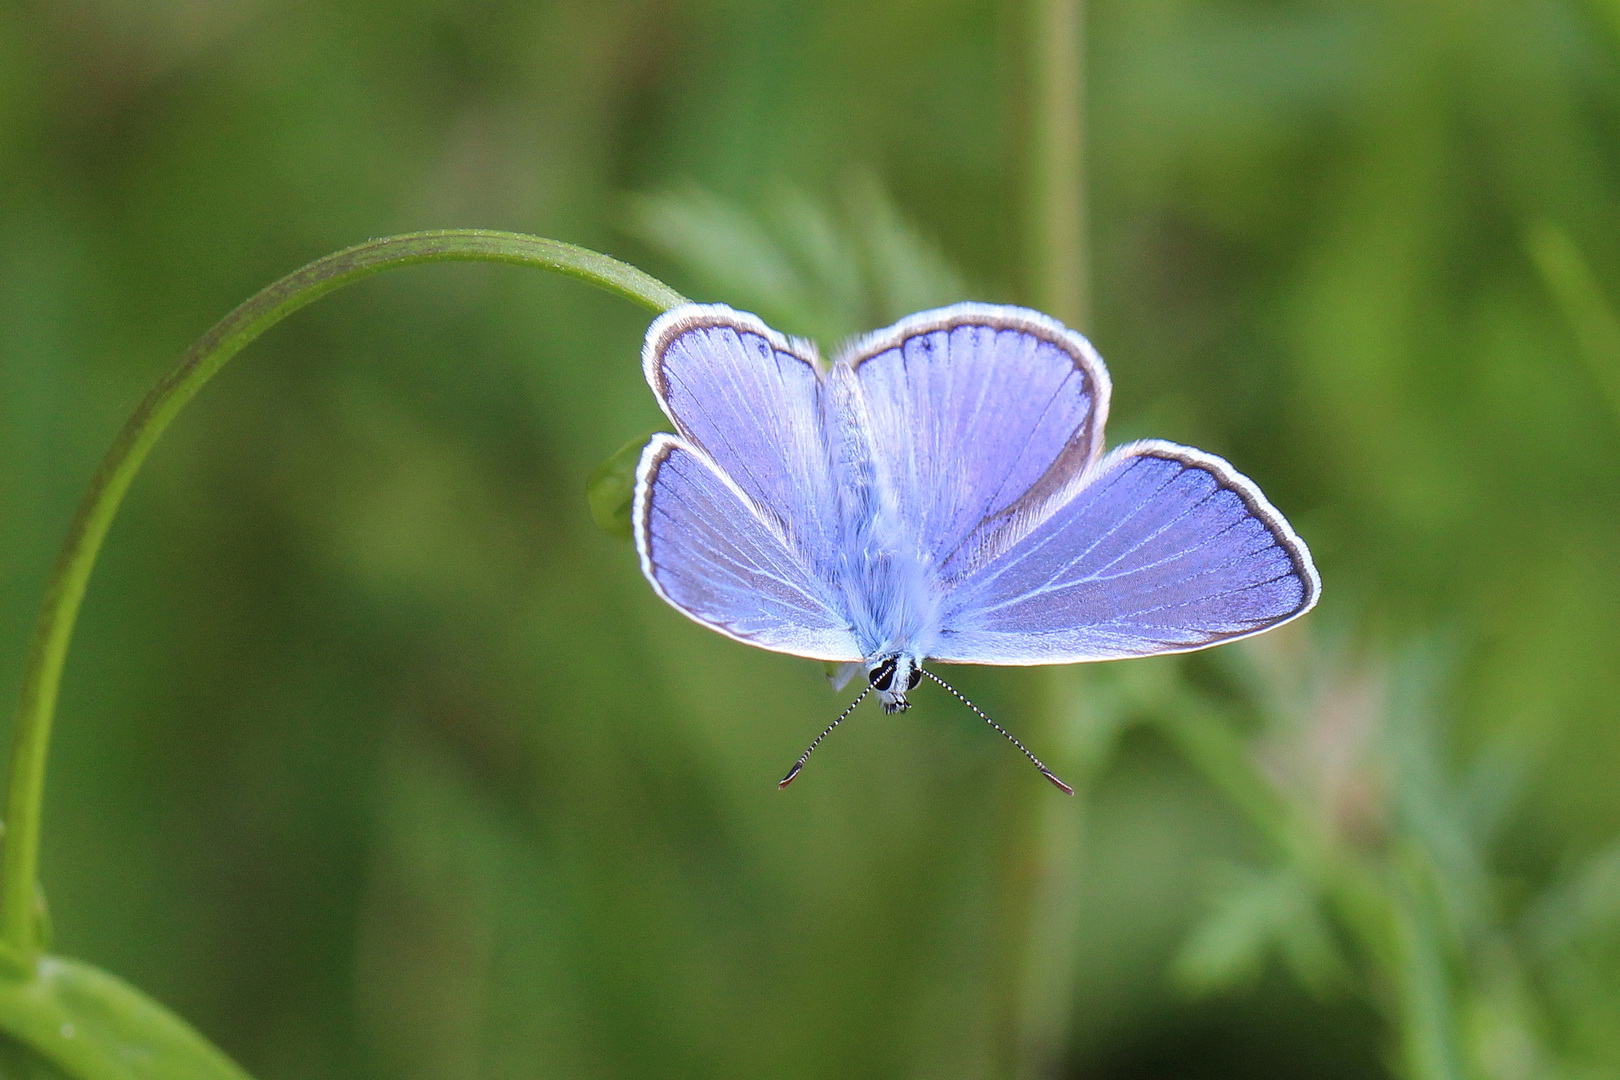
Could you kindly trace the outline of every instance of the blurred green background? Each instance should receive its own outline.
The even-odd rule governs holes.
[[[842,704],[813,663],[752,651],[692,625],[651,595],[628,547],[592,524],[585,479],[617,446],[664,426],[637,364],[645,312],[574,282],[509,268],[432,266],[384,276],[304,310],[249,349],[181,418],[138,481],[96,574],[68,673],[48,800],[43,874],[59,950],[114,970],[184,1014],[261,1079],[589,1077],[1620,1077],[1620,320],[1620,6],[1605,0],[1094,0],[1085,17],[1093,336],[1115,375],[1113,442],[1152,434],[1220,452],[1258,481],[1314,548],[1326,585],[1319,611],[1287,631],[1197,657],[1038,673],[957,669],[958,685],[1085,790],[1065,805],[990,731],[939,693],[900,718],[858,713],[786,795],[773,782]],[[0,0],[0,690],[12,695],[47,569],[93,466],[137,398],[218,316],[299,263],[371,236],[448,225],[516,229],[581,243],[634,261],[688,295],[756,310],[784,330],[834,339],[938,302],[1032,300],[1028,10],[987,0],[353,0]]]

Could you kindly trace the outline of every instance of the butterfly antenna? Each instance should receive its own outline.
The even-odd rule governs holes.
[[[1074,795],[1074,789],[1056,776],[1030,751],[1015,737],[1003,728],[947,682],[932,672],[919,668],[921,673],[944,688],[1021,751],[1051,783],[1068,795]]]
[[[847,708],[822,732],[815,738],[778,785],[778,789],[785,789],[797,776],[812,753],[825,738],[850,715],[873,688],[869,683]]]

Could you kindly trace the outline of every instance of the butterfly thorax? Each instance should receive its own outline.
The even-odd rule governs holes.
[[[904,692],[916,683],[913,673],[938,635],[940,611],[937,570],[915,536],[902,526],[895,502],[874,459],[857,384],[848,368],[840,365],[828,372],[825,419],[834,487],[837,492],[839,551],[831,580],[842,595],[856,641],[888,712],[907,708]],[[893,689],[877,686],[878,667],[895,661],[907,668],[896,673]]]

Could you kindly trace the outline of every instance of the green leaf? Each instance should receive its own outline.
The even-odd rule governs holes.
[[[0,1076],[8,1080],[66,1080],[66,1074],[25,1045],[0,1034]]]
[[[1233,869],[1213,903],[1207,916],[1190,934],[1174,962],[1175,975],[1181,984],[1195,993],[1206,993],[1252,979],[1263,963],[1275,914],[1274,882],[1269,878]]]
[[[632,197],[629,204],[629,226],[639,237],[679,261],[710,293],[758,314],[770,324],[800,333],[822,331],[814,312],[805,309],[810,288],[802,270],[757,214],[693,185],[682,189]]]
[[[75,1080],[248,1080],[248,1074],[177,1016],[120,979],[85,963],[48,956],[39,961],[34,979],[0,981],[0,1028]]]
[[[1543,895],[1529,910],[1524,925],[1532,946],[1547,957],[1570,950],[1584,940],[1614,941],[1620,928],[1620,841],[1616,841],[1557,877]]]
[[[918,310],[960,301],[976,293],[940,249],[897,208],[889,194],[871,177],[856,174],[844,185],[838,198],[823,201],[792,187],[779,188],[763,207],[744,206],[695,187],[633,197],[629,204],[629,226],[638,236],[681,263],[707,293],[758,314],[777,329],[810,336],[825,347]]]
[[[587,482],[587,499],[593,519],[608,534],[628,542],[632,536],[631,519],[637,468],[644,447],[650,438],[650,434],[626,443],[593,470]]]
[[[1576,336],[1581,355],[1616,416],[1620,419],[1620,319],[1592,268],[1568,233],[1550,222],[1543,221],[1535,224],[1527,234],[1526,245],[1533,262]]]
[[[1205,920],[1190,934],[1174,964],[1177,977],[1190,990],[1201,993],[1221,989],[1252,979],[1273,951],[1301,984],[1319,993],[1343,976],[1343,963],[1309,886],[1287,867],[1261,873],[1231,869]]]

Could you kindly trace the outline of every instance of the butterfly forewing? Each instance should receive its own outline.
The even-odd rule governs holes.
[[[1099,454],[1110,389],[1105,368],[1085,341],[1048,318],[1024,309],[978,304],[961,304],[921,314],[855,343],[839,361],[850,364],[858,375],[872,455],[900,535],[915,542],[934,565],[945,563],[972,534],[982,544],[1063,491]]]
[[[774,522],[761,515],[744,493],[726,479],[705,454],[673,436],[660,435],[647,446],[640,465],[633,524],[644,573],[668,602],[695,620],[731,637],[766,649],[830,661],[847,662],[862,659],[847,623],[822,579],[814,576]]]
[[[811,348],[791,343],[752,316],[718,305],[687,305],[662,315],[649,329],[643,359],[648,381],[679,433],[707,456],[745,494],[759,512],[775,521],[789,544],[810,564],[828,558],[836,543],[836,498],[828,468],[821,416],[821,383]]]
[[[1298,616],[1314,605],[1320,585],[1305,546],[1253,485],[1221,459],[1169,443],[1147,442],[1121,447],[1101,463],[1076,492],[1005,551],[947,582],[942,629],[932,655],[942,661],[993,664],[1065,663],[1187,651],[1254,634]]]

